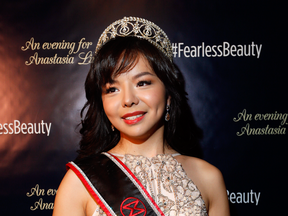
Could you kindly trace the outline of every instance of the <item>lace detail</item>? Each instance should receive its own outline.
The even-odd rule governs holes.
[[[160,154],[154,157],[149,158],[139,155],[126,155],[121,158],[126,165],[134,174],[138,178],[166,216],[208,216],[207,211],[203,200],[199,191],[194,183],[187,176],[181,164],[171,155]],[[94,216],[102,216],[106,215],[98,205],[93,215]]]

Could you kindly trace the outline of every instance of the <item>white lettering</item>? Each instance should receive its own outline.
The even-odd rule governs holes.
[[[178,56],[180,59],[181,56],[181,52],[184,50],[180,47],[185,43],[178,43]]]
[[[241,56],[249,57],[253,57],[260,58],[261,53],[262,49],[262,44],[255,44],[253,40],[250,44],[243,44],[245,45],[239,44],[230,44],[229,42],[225,41],[221,44],[217,45],[207,45],[203,42],[202,41],[201,45],[195,46],[185,46],[183,42],[175,43],[173,43],[173,53],[174,57],[176,57],[180,58],[183,52],[183,56],[187,58],[192,57],[226,57],[230,56],[235,57],[243,57]]]
[[[52,123],[47,123],[43,121],[42,119],[40,123],[22,123],[18,120],[14,120],[14,122],[12,123],[8,123],[0,124],[0,135],[11,134],[45,134],[48,136],[49,136],[51,131]]]
[[[228,199],[231,203],[236,204],[234,203],[241,204],[254,204],[254,202],[256,206],[258,206],[260,198],[260,196],[261,192],[255,193],[251,188],[250,192],[232,192],[230,193],[228,189],[227,192]],[[255,199],[256,203],[254,201]]]

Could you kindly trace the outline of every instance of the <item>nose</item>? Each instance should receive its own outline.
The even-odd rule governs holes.
[[[123,89],[122,92],[123,95],[122,104],[123,107],[130,107],[134,105],[137,105],[139,102],[139,100],[133,88],[134,87],[125,86],[127,87]]]

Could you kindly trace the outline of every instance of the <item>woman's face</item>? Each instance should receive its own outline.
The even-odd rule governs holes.
[[[164,127],[163,120],[163,115],[167,103],[170,104],[170,99],[166,100],[165,87],[161,80],[157,76],[146,59],[140,54],[138,61],[130,71],[122,73],[115,78],[112,83],[107,83],[103,89],[102,98],[104,110],[109,120],[120,132],[122,137],[124,136],[128,138],[143,140],[148,138],[158,130],[159,128]]]

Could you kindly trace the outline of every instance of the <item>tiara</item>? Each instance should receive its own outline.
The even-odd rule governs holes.
[[[160,50],[172,61],[173,57],[171,43],[165,32],[162,29],[152,22],[142,18],[134,17],[124,17],[124,18],[116,21],[107,27],[101,35],[99,39],[97,44],[95,53],[97,54],[101,47],[110,40],[116,37],[124,37],[131,36],[136,37],[147,40],[156,47]]]

